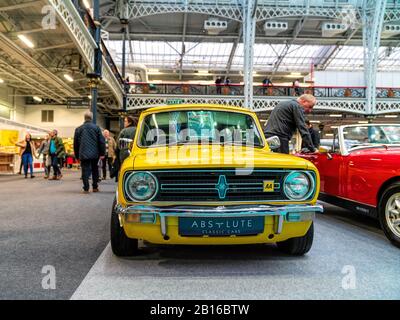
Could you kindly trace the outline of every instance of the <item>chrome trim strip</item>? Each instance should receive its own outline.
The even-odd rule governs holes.
[[[138,205],[129,206],[124,208],[119,206],[117,210],[124,214],[136,214],[142,212],[151,212],[160,216],[191,217],[226,217],[229,215],[238,216],[259,216],[261,215],[266,216],[279,215],[286,216],[287,213],[318,212],[323,212],[323,208],[322,205],[317,204],[315,205],[296,205],[278,206],[260,205],[251,207],[247,206],[227,206],[211,207],[189,206],[185,207],[181,206],[169,207],[161,207]]]
[[[253,170],[239,169],[215,169],[211,168],[207,170],[203,169],[167,170],[162,169],[158,170],[145,171],[141,170],[128,170],[124,172],[123,178],[124,193],[124,197],[128,204],[136,203],[146,203],[150,202],[155,198],[159,191],[163,189],[164,184],[160,185],[158,180],[155,174],[158,172],[166,173],[187,172],[236,172],[240,171],[249,172],[257,171],[255,172],[265,172],[286,173],[290,173],[294,171],[300,172],[304,173],[309,176],[314,187],[310,189],[311,193],[308,197],[310,201],[315,195],[316,187],[316,176],[315,172],[311,170],[301,169],[260,169],[254,168]],[[155,179],[157,183],[157,190],[153,196],[150,200],[142,201],[136,201],[132,199],[128,199],[125,185],[127,180],[130,175],[137,172],[146,172],[152,174]],[[254,203],[267,202],[273,203],[274,202],[300,202],[305,200],[290,199],[268,200],[263,199],[261,200],[233,201],[228,202],[250,202]],[[274,183],[274,192],[284,188],[284,184]],[[169,202],[178,203],[169,200],[167,201],[155,201],[161,203],[171,203]],[[221,204],[217,201],[211,201],[210,204],[214,204],[218,205]],[[205,201],[197,201],[197,203],[207,202]],[[192,203],[196,203],[196,201],[192,201]]]
[[[167,234],[167,230],[166,217],[161,215],[160,214],[160,219],[161,233],[164,238]]]
[[[277,234],[281,234],[282,232],[283,227],[283,223],[284,217],[281,215],[279,215],[278,218],[278,224],[277,228],[275,232]]]
[[[185,207],[160,207],[137,205],[131,206],[124,208],[119,205],[117,206],[116,210],[119,215],[138,214],[142,212],[151,212],[156,215],[160,215],[160,225],[161,233],[163,237],[167,236],[167,226],[166,219],[168,216],[183,217],[232,217],[267,216],[274,216],[278,219],[275,231],[276,234],[281,234],[283,229],[283,223],[287,218],[287,213],[305,213],[303,218],[299,221],[304,221],[313,220],[315,216],[315,212],[323,212],[323,207],[318,204],[316,205],[301,205],[273,206],[261,205],[254,207],[240,206],[226,207],[222,206],[213,208],[207,207],[195,207],[191,206]]]

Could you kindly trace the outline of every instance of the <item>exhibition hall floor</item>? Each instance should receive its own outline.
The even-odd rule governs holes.
[[[282,254],[272,245],[221,247],[153,246],[143,244],[143,254],[133,258],[118,258],[112,255],[109,243],[109,217],[116,184],[112,180],[101,181],[99,193],[85,195],[81,193],[81,184],[79,171],[65,172],[62,181],[46,181],[39,175],[34,179],[25,179],[21,176],[0,176],[0,271],[0,299],[328,299],[400,299],[400,283],[397,278],[400,271],[400,250],[389,243],[376,221],[354,215],[350,212],[325,204],[325,214],[318,214],[315,224],[315,238],[311,251],[303,257],[292,257]],[[56,273],[56,289],[46,289],[42,288],[44,266],[53,266]]]

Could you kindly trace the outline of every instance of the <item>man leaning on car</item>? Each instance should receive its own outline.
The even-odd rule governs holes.
[[[298,129],[302,138],[305,147],[311,152],[319,152],[314,146],[308,129],[305,123],[305,114],[311,112],[316,102],[316,98],[312,95],[308,94],[304,94],[296,99],[281,102],[272,110],[266,126],[265,133],[266,138],[274,136],[278,136],[280,140],[280,147],[273,151],[282,153],[289,154],[289,142],[296,130]]]

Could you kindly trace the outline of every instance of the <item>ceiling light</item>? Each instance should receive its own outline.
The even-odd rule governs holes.
[[[383,117],[388,118],[396,118],[399,116],[395,115],[386,115]]]
[[[320,123],[320,121],[318,120],[310,120],[310,123]]]
[[[343,116],[340,114],[331,114],[328,116],[333,117],[338,117],[338,118]]]
[[[339,127],[337,126],[331,126],[331,129],[337,129]]]
[[[366,121],[358,121],[359,124],[367,124],[370,122]]]
[[[198,72],[197,70],[198,74],[209,74],[209,71],[207,70],[198,70]]]
[[[90,0],[83,0],[83,4],[86,9],[90,9],[91,7],[91,5]]]
[[[88,97],[91,101],[92,97],[91,94],[90,96],[89,94]]]
[[[42,102],[42,98],[41,98],[37,96],[33,96],[33,99],[38,102]]]
[[[291,72],[290,75],[293,76],[302,76],[302,74],[298,72]]]
[[[72,76],[68,74],[64,74],[64,78],[68,81],[71,82],[75,81],[74,80]]]
[[[20,35],[22,34],[18,35],[18,38],[26,45],[30,48],[34,48],[34,46],[33,42],[24,35]]]
[[[0,78],[0,83],[4,83],[4,80]]]
[[[329,134],[325,134],[326,137],[333,137],[334,135],[330,133]]]

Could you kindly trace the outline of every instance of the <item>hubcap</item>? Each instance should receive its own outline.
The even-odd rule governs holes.
[[[390,229],[396,236],[400,238],[400,193],[395,193],[388,199],[385,210],[385,216],[387,224]]]

